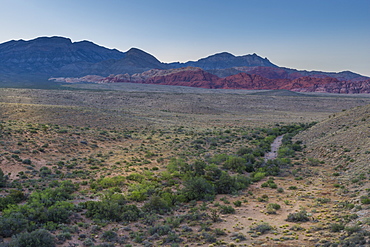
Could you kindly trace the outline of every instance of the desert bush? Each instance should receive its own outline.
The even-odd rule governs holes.
[[[255,182],[257,182],[263,179],[264,177],[265,179],[266,173],[264,172],[255,172],[252,177],[252,181]]]
[[[111,230],[107,230],[109,231],[104,231],[101,237],[104,241],[107,241],[112,242],[116,240],[118,235],[117,234],[117,233]]]
[[[52,171],[47,167],[41,167],[39,172],[39,176],[43,178],[43,177],[47,177],[52,174]]]
[[[354,226],[348,226],[343,229],[350,235],[356,232],[358,232],[362,230],[361,226],[356,225]]]
[[[214,229],[214,232],[216,236],[222,236],[227,235],[226,232],[219,228],[215,228],[217,229]]]
[[[90,218],[113,221],[126,221],[130,222],[135,221],[139,218],[140,214],[140,210],[134,205],[121,205],[113,201],[104,200],[102,201],[90,201],[81,203],[82,207],[87,209],[86,216]]]
[[[354,233],[344,239],[339,241],[339,245],[338,246],[354,247],[361,246],[368,246],[369,243],[367,239],[369,234],[368,232],[357,232],[355,233]]]
[[[135,181],[140,183],[141,182],[145,179],[145,176],[141,174],[137,173],[132,173],[126,177],[128,180]]]
[[[329,198],[316,198],[316,201],[320,203],[328,203],[332,200]]]
[[[31,165],[31,163],[32,163],[30,159],[25,159],[21,161],[23,162],[22,163],[27,165]]]
[[[361,196],[360,199],[361,203],[364,204],[370,204],[370,197],[368,196]]]
[[[55,245],[55,239],[53,235],[49,232],[43,229],[39,229],[32,232],[26,232],[18,234],[14,236],[9,244],[10,247],[54,247]]]
[[[142,201],[146,200],[149,196],[153,195],[156,191],[156,189],[157,183],[145,182],[144,181],[138,184],[132,184],[129,188],[129,193],[127,196],[128,199],[139,202]]]
[[[258,201],[261,202],[266,202],[270,199],[269,198],[268,196],[264,194],[265,195],[261,195],[263,196],[257,198]]]
[[[171,173],[172,173],[183,171],[187,169],[185,167],[189,166],[188,165],[183,159],[177,158],[172,158],[169,163],[167,167],[167,170]]]
[[[168,204],[165,200],[158,196],[152,196],[147,203],[146,202],[142,208],[143,211],[148,212],[163,214],[169,211],[170,211],[170,207]]]
[[[0,218],[0,235],[3,237],[10,237],[15,234],[22,232],[27,227],[28,223],[27,219],[20,213],[12,213],[6,217],[2,216]]]
[[[241,148],[238,150],[237,149],[236,155],[241,156],[243,156],[247,154],[251,154],[252,153],[252,149],[251,148],[243,147]]]
[[[73,210],[74,210],[74,204],[67,202],[58,202],[53,205],[47,208],[46,212],[45,213],[45,219],[42,219],[42,217],[39,217],[38,221],[42,222],[43,221],[48,222],[46,221],[51,221],[55,223],[67,223],[70,215],[71,215]]]
[[[223,171],[220,177],[217,181],[215,181],[216,192],[219,194],[228,194],[247,188],[250,183],[250,179],[247,177],[239,174],[234,176],[230,176],[228,173]]]
[[[231,176],[226,172],[223,171],[221,174],[220,178],[215,182],[216,190],[218,194],[227,194],[232,192],[233,190],[233,180]]]
[[[4,187],[6,184],[7,178],[4,174],[1,168],[0,169],[0,187]]]
[[[215,191],[214,186],[208,182],[205,178],[201,177],[196,177],[188,179],[184,183],[184,187],[182,191],[185,197],[188,201],[195,200],[212,200],[214,199]]]
[[[67,240],[71,240],[72,238],[72,237],[71,233],[67,232],[61,232],[63,233],[59,233],[56,237],[58,240],[58,244],[63,243]]]
[[[220,221],[220,215],[219,210],[215,209],[210,209],[210,217],[213,222],[216,222]]]
[[[342,224],[337,223],[334,223],[330,224],[329,228],[331,232],[341,232],[339,231],[344,230],[344,225]]]
[[[12,204],[16,204],[24,200],[25,198],[25,196],[23,192],[19,190],[11,190],[9,194],[8,195],[4,197],[0,197],[0,210],[2,210],[6,208],[10,205]]]
[[[304,222],[309,221],[309,218],[306,211],[304,210],[302,210],[296,213],[290,213],[287,218],[286,221],[291,222]]]
[[[141,214],[141,212],[139,208],[135,205],[123,205],[121,211],[122,209],[121,218],[124,222],[125,221],[131,222],[136,221],[138,220]]]
[[[229,156],[226,154],[218,154],[214,155],[210,160],[210,163],[213,163],[217,165],[222,165],[225,161],[229,159]]]
[[[164,243],[172,243],[172,245],[175,243],[180,243],[184,240],[182,239],[181,239],[179,235],[174,232],[169,232],[169,233],[165,239],[164,238]]]
[[[231,156],[224,162],[223,166],[226,170],[227,169],[240,173],[246,171],[246,160],[243,158],[241,157]]]
[[[317,159],[309,157],[308,160],[308,164],[312,166],[318,166],[320,163],[321,162]]]
[[[78,188],[72,184],[63,182],[60,186],[54,189],[48,188],[40,192],[34,192],[30,195],[29,202],[30,203],[40,203],[46,206],[50,206],[59,201],[64,201],[73,199],[73,195],[71,194]]]
[[[269,203],[266,208],[266,212],[269,214],[276,214],[276,210],[278,210],[282,207],[278,204],[274,203]]]
[[[157,225],[150,228],[149,229],[148,231],[150,235],[157,234],[161,236],[167,235],[172,230],[171,226],[165,224],[163,225]]]
[[[218,166],[214,164],[210,164],[205,167],[205,173],[203,177],[210,181],[214,181],[219,180],[222,174],[222,170],[217,167]]]
[[[263,223],[253,227],[251,227],[251,230],[258,232],[260,232],[262,234],[266,233],[274,228],[267,223]]]
[[[235,212],[235,210],[232,206],[228,205],[220,205],[219,208],[220,208],[220,212],[224,214],[234,214]]]

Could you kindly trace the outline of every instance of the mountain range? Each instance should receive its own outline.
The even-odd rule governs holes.
[[[220,89],[285,89],[294,91],[315,92],[346,93],[370,93],[370,78],[348,71],[338,73],[317,71],[302,71],[278,66],[270,62],[267,58],[263,58],[255,54],[238,56],[225,52],[216,54],[194,61],[183,63],[162,63],[152,55],[136,48],[123,52],[97,45],[89,41],[72,42],[70,39],[62,37],[40,37],[29,41],[19,40],[10,41],[0,44],[0,84],[16,84],[22,82],[30,82],[34,83],[43,82],[53,83],[53,81],[62,82],[118,83],[124,82],[186,86]]]

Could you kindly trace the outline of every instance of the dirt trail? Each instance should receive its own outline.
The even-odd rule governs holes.
[[[276,138],[271,145],[271,151],[265,154],[264,158],[265,162],[269,160],[277,158],[277,152],[282,143],[282,140],[284,135],[281,135]]]

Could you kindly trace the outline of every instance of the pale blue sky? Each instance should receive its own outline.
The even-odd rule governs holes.
[[[255,53],[280,66],[310,70],[335,71],[350,70],[370,77],[370,0],[208,0],[82,0],[0,0],[0,42],[22,39],[27,40],[42,36],[62,36],[71,38],[73,41],[88,40],[106,47],[126,51],[132,47],[140,48],[153,55],[163,62],[197,60],[212,54],[225,51],[238,55]]]

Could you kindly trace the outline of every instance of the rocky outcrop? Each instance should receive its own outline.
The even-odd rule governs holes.
[[[89,75],[82,77],[78,78],[74,77],[66,77],[68,78],[62,77],[50,78],[49,80],[51,81],[69,83],[78,83],[82,82],[97,83],[105,79],[105,77],[94,75]]]
[[[127,82],[131,83],[154,84],[167,85],[186,86],[213,89],[235,89],[258,90],[289,90],[299,92],[346,93],[344,94],[366,93],[370,93],[370,79],[359,81],[342,81],[338,79],[330,77],[316,77],[306,76],[294,79],[274,79],[266,78],[256,74],[241,73],[223,78],[221,78],[199,68],[191,67],[166,70],[154,69],[141,73],[137,73],[132,75],[128,74],[109,75],[108,77],[94,76],[88,76],[77,78],[51,78],[56,81],[69,83],[78,82],[113,83],[118,83]]]
[[[362,81],[334,81],[330,83],[314,83],[310,85],[310,84],[306,83],[302,85],[297,85],[299,84],[292,85],[290,90],[300,92],[315,92],[349,94],[357,94],[361,93],[365,94],[370,93],[370,80],[366,80]]]
[[[152,84],[187,86],[214,89],[236,89],[259,90],[265,89],[270,90],[277,90],[282,89],[300,92],[344,93],[348,94],[361,93],[370,93],[370,79],[361,81],[341,81],[335,78],[327,77],[322,78],[305,76],[295,79],[270,79],[254,74],[241,73],[223,78],[218,77],[200,69],[191,67],[187,68],[171,70],[153,70],[140,74],[136,74],[131,76],[127,74],[123,75],[113,75],[98,81],[101,83],[107,83],[128,82]]]

